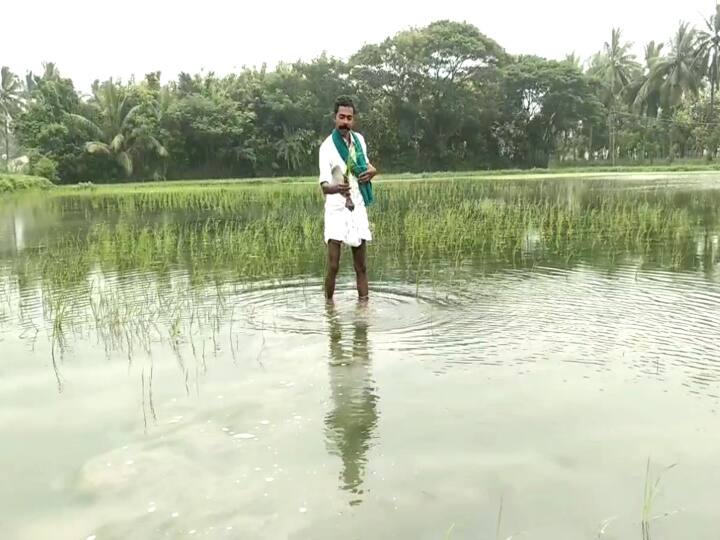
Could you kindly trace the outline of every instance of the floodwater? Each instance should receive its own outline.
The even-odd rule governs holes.
[[[716,538],[718,518],[720,431],[720,187],[710,175],[641,180],[441,182],[377,186],[378,207],[370,209],[376,238],[369,250],[371,297],[367,304],[357,303],[349,252],[344,252],[337,296],[332,306],[322,298],[323,257],[321,201],[310,188],[253,186],[212,194],[212,186],[192,193],[38,195],[0,202],[0,538],[16,540],[203,538],[254,539],[539,539]]]

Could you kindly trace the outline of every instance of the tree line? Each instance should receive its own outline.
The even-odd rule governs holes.
[[[720,73],[720,13],[719,9],[698,28],[682,22],[670,41],[648,43],[640,60],[632,54],[632,44],[615,28],[599,52],[584,62],[572,54],[560,61],[529,55],[514,56],[471,24],[440,20],[425,27],[405,30],[377,44],[366,45],[345,61],[325,55],[311,61],[282,64],[273,69],[246,69],[226,76],[180,73],[177,79],[162,83],[160,71],[148,74],[141,80],[94,82],[90,96],[82,95],[54,64],[45,64],[42,74],[28,73],[22,78],[3,66],[0,91],[1,139],[6,168],[11,156],[28,155],[30,172],[64,183],[83,181],[108,182],[132,179],[208,178],[316,174],[317,148],[332,127],[332,105],[337,95],[352,95],[358,106],[361,131],[366,134],[372,157],[385,171],[465,170],[545,167],[552,163],[647,163],[685,158],[715,159],[720,142],[720,122],[716,97]]]

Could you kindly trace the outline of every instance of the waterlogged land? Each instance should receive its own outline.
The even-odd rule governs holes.
[[[139,538],[510,538],[712,538],[717,525],[717,410],[720,399],[720,186],[712,174],[576,179],[397,179],[376,185],[377,201],[370,214],[375,239],[369,251],[371,303],[357,305],[350,258],[346,253],[335,306],[323,303],[322,199],[315,184],[177,184],[52,191],[0,201],[0,464],[7,477],[0,490],[0,533],[14,539]]]

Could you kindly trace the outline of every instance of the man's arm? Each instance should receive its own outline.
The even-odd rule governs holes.
[[[341,193],[342,194],[347,194],[350,190],[350,185],[342,183],[337,184],[332,182],[333,180],[331,164],[331,160],[327,154],[327,145],[321,145],[319,152],[319,180],[322,191],[325,195]]]
[[[361,183],[365,183],[370,181],[377,175],[377,171],[375,167],[370,163],[366,142],[364,137],[360,136],[360,142],[364,152],[367,164],[367,171],[359,176],[358,179]]]

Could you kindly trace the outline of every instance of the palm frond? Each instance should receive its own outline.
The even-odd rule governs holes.
[[[169,153],[167,150],[158,139],[152,136],[148,135],[147,140],[157,153],[159,157],[164,158],[168,157]]]
[[[124,117],[119,127],[123,130],[127,129],[129,123],[134,117],[137,114],[142,110],[143,106],[141,105],[137,105],[132,107]]]
[[[91,120],[81,115],[73,113],[65,113],[65,118],[69,120],[79,127],[84,128],[91,132],[96,138],[101,139],[105,139],[105,134],[103,130],[96,124]]]
[[[111,150],[115,153],[119,153],[122,149],[125,139],[124,135],[122,133],[118,133],[113,139],[110,145]]]
[[[111,155],[112,153],[110,146],[105,143],[98,141],[90,141],[85,144],[85,148],[87,152],[92,154]]]
[[[118,154],[117,153],[116,158],[118,162],[122,167],[128,177],[132,176],[133,169],[133,165],[132,160],[128,152],[122,152]]]

